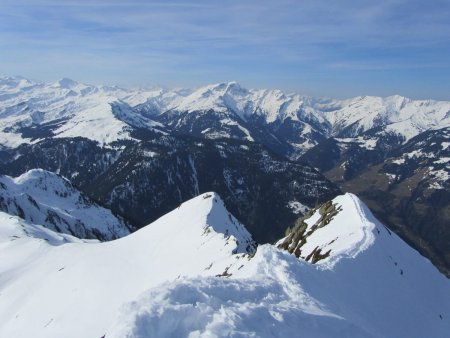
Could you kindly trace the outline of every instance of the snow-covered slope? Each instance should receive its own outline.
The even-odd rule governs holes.
[[[383,173],[390,178],[390,183],[398,183],[407,178],[419,173],[420,181],[426,181],[426,185],[431,189],[449,190],[450,184],[450,128],[442,128],[444,129],[430,131],[422,134],[412,139],[404,145],[393,151],[392,158],[388,159],[383,168]]]
[[[53,173],[39,169],[33,169],[16,178],[5,176],[0,176],[0,210],[10,214],[18,216],[32,223],[40,224],[56,232],[68,234],[81,238],[86,238],[104,240],[111,240],[125,236],[131,233],[127,224],[122,220],[113,215],[110,210],[104,209],[83,195],[71,185],[69,181]]]
[[[179,279],[152,289],[143,294],[138,300],[125,306],[108,333],[108,337],[159,337],[180,336],[205,337],[282,337],[297,336],[300,332],[307,337],[447,337],[450,327],[450,282],[425,259],[377,221],[359,199],[355,195],[347,194],[333,200],[339,212],[328,224],[315,232],[308,238],[305,253],[316,247],[329,251],[331,255],[314,265],[269,245],[260,246],[252,259],[227,279],[210,277],[206,278]],[[315,211],[308,225],[320,218],[319,211]]]
[[[307,243],[331,251],[328,257],[313,265],[271,245],[260,246],[254,256],[251,238],[241,224],[226,211],[220,198],[215,193],[207,193],[184,203],[180,207],[146,227],[122,239],[105,243],[85,243],[69,236],[60,236],[50,231],[5,214],[0,214],[0,255],[7,258],[0,261],[0,336],[11,337],[134,337],[278,337],[297,336],[299,332],[308,337],[445,337],[450,329],[450,283],[425,259],[377,222],[364,205],[352,194],[341,196],[332,201],[339,211],[329,222],[311,235]],[[312,222],[317,217],[318,209],[311,217]]]
[[[35,82],[19,77],[0,77],[0,134],[1,144],[11,147],[15,147],[22,143],[35,142],[46,137],[83,137],[97,141],[103,145],[119,140],[132,138],[131,133],[132,127],[154,129],[158,129],[162,126],[156,122],[142,116],[135,116],[130,107],[141,103],[150,97],[159,93],[160,89],[150,90],[127,90],[117,87],[95,86],[82,84],[69,79],[62,79],[54,83],[45,83]]]
[[[126,237],[114,241],[102,243],[84,243],[66,236],[60,236],[38,226],[32,225],[15,217],[0,213],[0,325],[0,337],[69,337],[102,337],[108,329],[122,304],[132,300],[145,290],[169,280],[182,279],[186,276],[209,275],[226,275],[228,270],[238,269],[242,262],[248,262],[248,254],[254,251],[254,244],[249,234],[241,224],[227,212],[220,198],[211,192],[182,204],[175,210],[148,226]]]

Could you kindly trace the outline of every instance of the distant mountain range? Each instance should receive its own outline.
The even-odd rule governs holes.
[[[85,85],[66,78],[54,83],[40,83],[17,77],[2,77],[0,81],[0,129],[5,139],[3,145],[15,146],[25,141],[34,142],[45,137],[84,137],[108,145],[115,141],[133,138],[131,130],[138,128],[161,130],[171,129],[211,139],[230,138],[259,142],[276,149],[294,159],[328,137],[351,137],[364,136],[368,147],[382,135],[395,135],[404,142],[426,130],[450,127],[450,102],[426,100],[412,100],[398,95],[385,98],[365,96],[344,100],[321,99],[286,93],[276,90],[248,90],[233,82],[210,85],[194,90],[183,89],[169,90],[160,88],[150,89],[124,89],[116,87]],[[41,134],[34,129],[41,129]]]

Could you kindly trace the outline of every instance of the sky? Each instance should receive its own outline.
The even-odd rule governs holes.
[[[397,94],[414,98],[450,100],[450,0],[230,0],[185,1],[101,0],[0,0],[0,75],[21,75],[32,79],[51,81],[66,77],[93,84],[116,84],[122,86],[138,86],[161,85],[169,87],[192,87],[233,80],[248,88],[276,88],[308,95],[341,98],[363,95],[387,96]]]

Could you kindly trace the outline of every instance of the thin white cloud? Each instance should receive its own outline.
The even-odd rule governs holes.
[[[91,73],[97,68],[129,67],[128,74],[138,74],[140,66],[159,76],[173,76],[177,70],[180,78],[202,73],[206,67],[211,77],[223,75],[223,68],[246,79],[264,71],[267,78],[275,78],[276,72],[280,80],[300,72],[388,69],[392,70],[405,68],[446,67],[446,57],[450,51],[450,4],[445,0],[380,0],[375,2],[366,0],[297,0],[165,1],[81,0],[75,1],[33,0],[18,0],[0,3],[0,71],[4,71],[6,62],[15,72],[34,60],[52,59],[53,64],[47,65],[47,71],[66,68],[68,60],[79,65],[80,73]],[[104,67],[96,60],[106,60]],[[43,60],[39,67],[46,68]]]

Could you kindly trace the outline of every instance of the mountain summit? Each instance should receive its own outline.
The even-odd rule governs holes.
[[[450,283],[431,264],[378,222],[359,199],[348,193],[312,211],[304,220],[307,235],[298,256],[269,244],[256,249],[248,232],[225,208],[217,193],[205,193],[181,205],[173,211],[135,233],[115,241],[103,243],[87,243],[67,235],[59,235],[38,225],[34,225],[0,212],[0,255],[6,259],[0,261],[0,335],[7,337],[78,337],[83,336],[108,337],[231,336],[292,336],[302,332],[307,336],[323,337],[338,336],[379,337],[393,336],[424,337],[445,337],[450,329]],[[319,251],[329,253],[312,265],[304,256]],[[288,243],[287,250],[299,242],[289,235],[278,243]],[[299,238],[297,228],[291,231]],[[37,286],[35,280],[46,281]]]
[[[230,274],[248,261],[247,256],[255,251],[255,245],[247,231],[225,208],[220,198],[215,193],[207,193],[180,205],[177,209],[137,232],[118,240],[104,243],[82,242],[70,236],[61,236],[44,228],[0,212],[0,253],[3,258],[0,263],[0,289],[2,300],[0,304],[0,336],[11,337],[78,337],[86,335],[101,338],[124,302],[131,301],[143,291],[156,285],[187,276],[207,275],[212,276]],[[36,286],[36,281],[43,282]],[[22,297],[26,291],[27,297]]]

